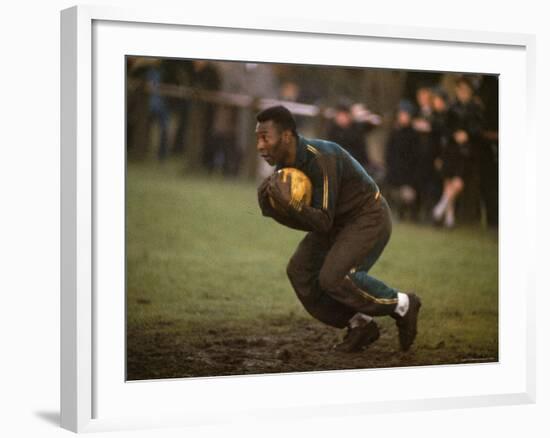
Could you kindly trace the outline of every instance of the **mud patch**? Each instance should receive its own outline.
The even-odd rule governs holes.
[[[383,327],[380,339],[366,350],[353,354],[336,352],[332,347],[340,341],[343,331],[327,327],[313,320],[301,320],[291,317],[284,323],[278,318],[274,324],[264,324],[260,335],[256,326],[250,329],[221,328],[194,332],[179,330],[174,325],[163,321],[146,329],[128,329],[127,380],[238,375],[375,368],[443,364],[462,364],[498,361],[498,352],[490,350],[473,352],[466,347],[459,350],[452,349],[444,341],[425,346],[420,335],[411,351],[404,353],[399,351],[395,326]]]

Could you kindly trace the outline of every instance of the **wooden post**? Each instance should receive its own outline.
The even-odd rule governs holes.
[[[237,141],[243,152],[243,157],[241,173],[242,177],[249,180],[254,180],[257,172],[258,161],[255,143],[255,111],[257,107],[257,101],[254,101],[251,105],[239,108],[238,120]]]
[[[327,133],[327,127],[328,125],[327,120],[324,115],[325,109],[323,106],[320,106],[318,115],[315,118],[315,126],[316,136],[320,138],[325,138]]]
[[[148,100],[148,94],[137,90],[131,97],[131,102],[128,102],[129,106],[127,126],[129,130],[127,140],[132,143],[127,145],[129,151],[129,155],[132,159],[141,160],[147,159],[150,149],[150,133],[151,123],[149,115]]]
[[[186,137],[183,156],[185,164],[185,171],[196,172],[200,171],[202,165],[201,160],[205,140],[205,121],[204,117],[205,113],[205,104],[195,97],[191,101],[186,123],[187,123],[188,129],[186,129]]]

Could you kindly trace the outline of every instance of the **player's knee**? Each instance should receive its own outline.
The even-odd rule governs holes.
[[[339,276],[335,275],[335,273],[330,271],[326,269],[322,269],[319,275],[319,284],[322,290],[324,290],[329,294],[334,291],[338,290],[342,280]]]
[[[299,264],[292,258],[291,258],[287,265],[286,272],[288,277],[291,281],[299,276],[301,271],[300,268]]]

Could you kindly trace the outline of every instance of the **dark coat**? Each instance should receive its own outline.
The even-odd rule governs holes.
[[[417,188],[418,180],[418,176],[417,172],[419,161],[418,147],[419,143],[418,133],[411,127],[407,127],[393,130],[387,143],[386,148],[386,164],[387,168],[386,181],[389,185],[397,187],[404,185],[409,185]]]
[[[368,160],[365,136],[368,130],[369,130],[368,125],[357,123],[353,123],[347,128],[343,128],[333,123],[328,131],[327,139],[340,145],[348,151],[358,162],[364,166],[369,165]]]
[[[483,125],[482,108],[476,103],[472,101],[466,104],[456,102],[450,107],[448,115],[448,123],[449,141],[442,154],[443,164],[442,174],[444,178],[448,178],[458,176],[463,178],[466,165],[474,162],[479,159],[479,147]],[[463,130],[468,133],[469,140],[464,144],[457,144],[452,135],[459,130]]]

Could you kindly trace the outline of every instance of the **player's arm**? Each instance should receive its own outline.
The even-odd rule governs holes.
[[[272,206],[269,200],[269,193],[268,189],[275,179],[274,174],[263,181],[258,188],[258,202],[263,216],[270,217],[282,225],[291,228],[302,231],[311,231],[304,227],[304,225],[289,217],[279,214]]]
[[[335,213],[336,199],[339,188],[339,181],[337,169],[337,163],[334,156],[320,154],[316,158],[308,175],[310,177],[313,189],[311,206],[303,205],[299,209],[293,208],[289,208],[289,217],[307,231],[313,231],[325,233],[331,229],[333,222]],[[272,196],[281,197],[279,193],[270,186]],[[284,198],[279,200],[284,202]]]

